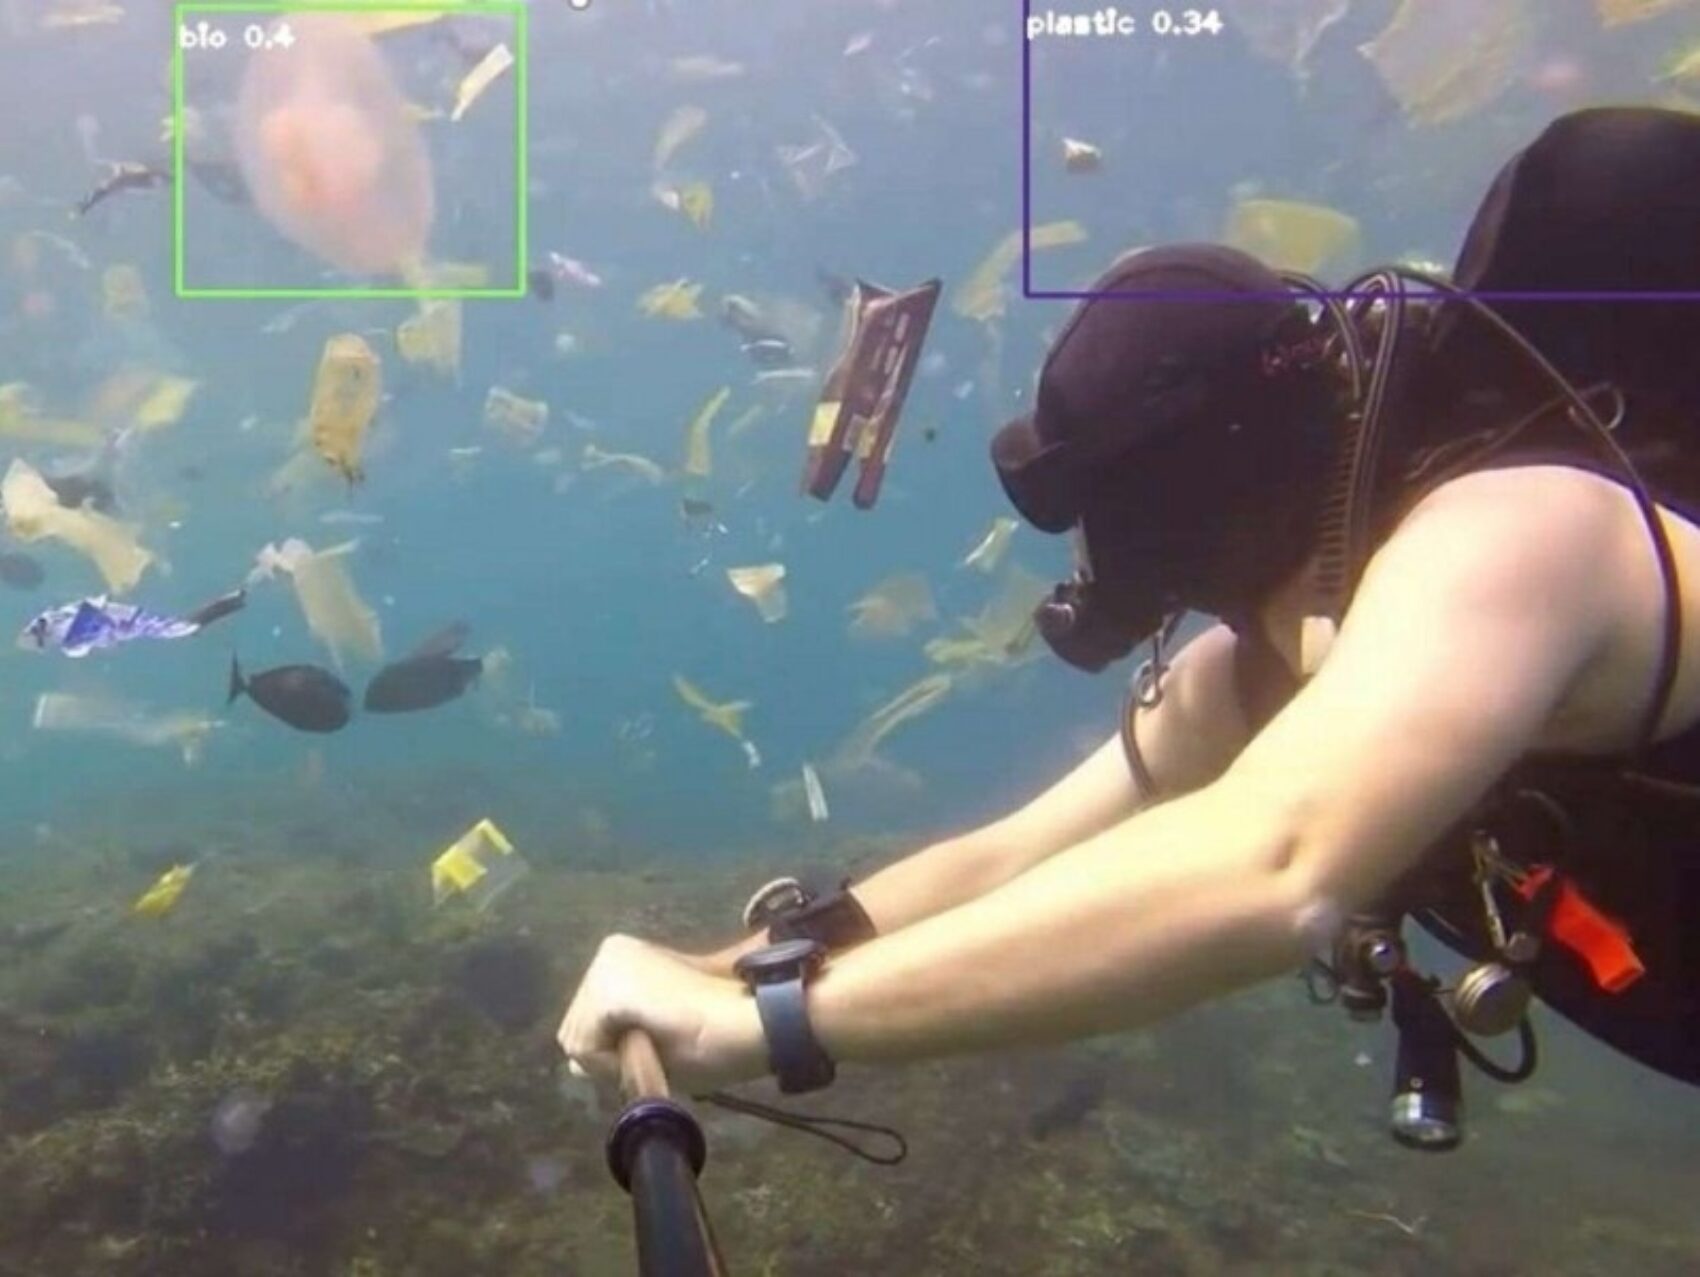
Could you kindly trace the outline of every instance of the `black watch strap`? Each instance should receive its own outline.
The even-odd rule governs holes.
[[[793,978],[770,983],[758,983],[753,990],[768,1045],[769,1062],[782,1093],[794,1094],[817,1090],[830,1084],[835,1079],[835,1066],[814,1035],[807,1011],[805,978],[800,970]]]

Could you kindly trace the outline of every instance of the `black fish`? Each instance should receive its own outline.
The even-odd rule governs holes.
[[[38,562],[28,555],[14,552],[0,553],[0,582],[18,589],[34,589],[43,583],[46,575]]]
[[[679,503],[681,516],[687,520],[702,519],[710,517],[714,514],[714,505],[709,501],[687,496],[681,498]]]
[[[310,665],[289,665],[266,670],[245,679],[233,655],[227,705],[245,693],[266,712],[298,730],[317,733],[335,732],[345,726],[350,718],[351,690],[329,671]]]
[[[108,165],[109,175],[74,206],[74,215],[80,217],[85,215],[97,205],[114,195],[126,190],[146,190],[169,182],[171,176],[163,170],[136,162],[113,162]]]
[[[421,711],[439,706],[459,697],[482,672],[482,658],[464,658],[453,655],[467,637],[468,626],[457,622],[429,638],[406,657],[381,669],[368,684],[363,701],[364,709],[376,713],[400,713]]]
[[[552,272],[546,268],[539,267],[531,270],[527,275],[529,293],[534,298],[542,302],[550,302],[555,298],[556,284]]]
[[[45,482],[54,493],[61,505],[74,509],[87,506],[103,513],[112,513],[117,509],[114,491],[106,481],[86,474],[73,474],[62,476],[43,476]]]

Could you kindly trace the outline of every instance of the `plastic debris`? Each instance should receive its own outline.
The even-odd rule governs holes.
[[[359,334],[347,333],[329,338],[324,347],[313,384],[308,417],[310,438],[314,451],[351,485],[363,481],[361,461],[364,438],[378,407],[382,389],[381,366],[377,354]]]
[[[770,624],[783,620],[788,612],[788,599],[783,583],[787,571],[782,563],[770,563],[765,565],[731,568],[727,569],[727,577],[735,590],[754,603],[763,621]]]
[[[1064,166],[1068,172],[1079,174],[1096,172],[1100,169],[1102,162],[1102,152],[1099,148],[1087,142],[1072,138],[1063,138],[1061,145],[1061,153]]]
[[[1346,214],[1324,206],[1300,202],[1265,199],[1241,200],[1230,213],[1223,237],[1225,243],[1253,255],[1274,269],[1314,274],[1329,265],[1350,266],[1361,250],[1361,234],[1358,222]]]
[[[513,444],[522,447],[533,447],[542,436],[548,422],[549,410],[547,403],[539,400],[528,400],[499,386],[492,386],[488,391],[483,412],[483,420],[486,427],[496,431]]]
[[[1648,20],[1680,7],[1693,4],[1696,0],[1595,0],[1595,6],[1604,27],[1608,28]]]
[[[131,264],[120,263],[107,267],[101,277],[103,312],[107,318],[122,321],[146,319],[150,312],[150,306],[144,282],[139,269]]]
[[[404,320],[396,330],[397,351],[405,362],[427,366],[440,373],[458,380],[461,365],[463,342],[463,318],[460,301],[452,299],[421,300],[418,313]]]
[[[829,810],[820,779],[812,763],[804,762],[801,767],[803,784],[811,820],[816,823],[825,823],[829,818]]]
[[[835,756],[839,764],[848,767],[862,766],[872,760],[880,743],[900,726],[933,708],[949,694],[953,685],[951,675],[936,672],[918,680],[872,713],[849,737]]]
[[[1010,570],[996,597],[989,601],[976,616],[965,618],[960,623],[966,634],[938,637],[926,643],[924,651],[930,661],[943,666],[1011,666],[1037,651],[1032,647],[1037,628],[1032,612],[1049,591],[1046,582],[1017,566]]]
[[[904,637],[918,624],[937,620],[938,614],[932,593],[925,577],[917,572],[892,576],[883,580],[849,606],[851,632],[860,638],[885,639]]]
[[[833,175],[855,166],[859,162],[856,154],[832,125],[817,115],[812,118],[816,128],[816,139],[802,145],[782,145],[777,148],[777,156],[805,201],[817,200],[823,193]]]
[[[286,17],[293,38],[286,47],[266,47],[249,55],[237,103],[236,140],[240,170],[258,210],[286,238],[340,269],[355,274],[409,274],[423,259],[435,212],[430,159],[417,124],[408,118],[406,103],[374,45],[355,25],[334,14],[299,12]]]
[[[51,29],[114,24],[120,22],[125,15],[125,10],[119,5],[102,0],[56,0],[42,17],[40,23],[42,28]]]
[[[138,915],[153,918],[161,917],[169,913],[177,906],[194,872],[195,864],[175,866],[167,871],[145,892],[133,904],[132,911]]]
[[[186,766],[200,761],[206,738],[223,723],[203,714],[187,711],[156,713],[143,707],[105,698],[53,692],[38,695],[32,717],[33,729],[91,734],[149,747],[177,747]]]
[[[1258,56],[1286,65],[1301,81],[1308,76],[1307,61],[1324,32],[1346,15],[1350,0],[1262,0],[1259,4],[1242,7],[1234,16],[1233,26],[1247,41]]]
[[[663,483],[667,476],[665,470],[651,459],[634,453],[620,453],[603,451],[594,444],[586,444],[581,457],[581,469],[588,470],[607,468],[621,469],[636,475],[653,484]]]
[[[703,108],[691,105],[677,107],[667,118],[659,130],[652,156],[652,169],[658,173],[665,169],[678,150],[703,130],[708,120],[708,114]]]
[[[712,471],[712,455],[709,431],[715,419],[727,401],[731,392],[729,387],[720,387],[702,406],[694,416],[687,429],[684,473],[699,478],[708,478]]]
[[[743,700],[721,703],[712,702],[699,688],[675,672],[672,682],[677,693],[687,706],[696,711],[703,722],[740,742],[744,742],[743,715],[753,707],[753,702]]]
[[[28,383],[16,381],[0,384],[0,436],[26,441],[80,448],[99,447],[104,440],[104,434],[97,425],[83,421],[49,418],[43,415],[45,404],[39,391]]]
[[[160,374],[132,414],[132,422],[139,430],[146,432],[175,425],[181,420],[200,383],[194,380],[177,376]]]
[[[1020,525],[1018,520],[1005,516],[1000,516],[994,519],[990,528],[978,544],[962,561],[962,566],[989,574],[995,572],[1008,548],[1010,541]]]
[[[481,912],[490,908],[499,897],[529,874],[530,867],[500,828],[490,818],[483,818],[441,853],[430,867],[434,905],[439,907],[452,898],[461,898]]]
[[[638,307],[647,317],[684,321],[702,318],[699,301],[703,286],[682,278],[650,288],[639,298]]]
[[[510,69],[514,63],[513,55],[505,43],[497,43],[465,77],[458,86],[455,103],[450,113],[450,122],[459,122],[470,108],[500,76]]]
[[[1020,260],[1022,249],[1022,231],[1017,229],[1002,239],[970,274],[954,295],[952,306],[957,315],[983,322],[1002,316],[1006,309],[1007,277]],[[1076,221],[1059,221],[1031,227],[1031,249],[1038,251],[1073,245],[1086,241],[1086,231]]]
[[[810,427],[802,483],[803,491],[819,500],[829,500],[853,456],[860,464],[852,499],[858,509],[869,509],[876,503],[893,446],[900,417],[941,290],[941,282],[935,279],[900,293],[858,281],[846,303],[844,339],[839,356],[824,382]]]
[[[653,190],[656,199],[665,207],[684,216],[699,230],[705,230],[711,221],[714,207],[714,198],[712,189],[707,183],[698,181],[675,186],[658,184]]]
[[[280,546],[268,544],[260,552],[246,581],[250,586],[283,572],[291,577],[300,608],[311,632],[328,647],[340,669],[346,652],[377,665],[383,658],[379,618],[360,597],[341,560],[359,545],[353,540],[316,553],[305,541],[291,538]]]
[[[678,83],[701,83],[740,78],[746,73],[743,64],[709,55],[686,55],[671,59],[668,68],[671,78]]]
[[[1430,126],[1459,120],[1489,105],[1516,81],[1530,55],[1536,20],[1533,0],[1498,0],[1485,6],[1478,0],[1402,0],[1389,26],[1374,40],[1359,47],[1413,124]]]
[[[60,540],[92,560],[112,591],[121,593],[134,587],[154,557],[137,543],[138,528],[89,509],[65,508],[41,474],[22,459],[14,459],[0,484],[0,505],[4,506],[7,526],[14,537],[27,542],[50,538]]]

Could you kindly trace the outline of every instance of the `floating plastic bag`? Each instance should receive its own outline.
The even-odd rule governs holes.
[[[529,874],[530,866],[516,851],[506,835],[489,818],[478,822],[458,840],[442,852],[432,865],[431,876],[434,904],[439,907],[451,898],[459,896],[481,912],[490,908],[497,898]]]

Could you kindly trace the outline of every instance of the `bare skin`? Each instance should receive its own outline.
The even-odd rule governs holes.
[[[1005,821],[923,851],[858,887],[883,934],[836,958],[810,988],[811,1021],[828,1052],[841,1061],[891,1061],[1076,1038],[1130,1029],[1296,967],[1337,918],[1393,880],[1518,757],[1534,748],[1613,753],[1632,742],[1655,678],[1665,595],[1646,529],[1629,497],[1614,483],[1564,467],[1536,467],[1464,476],[1428,496],[1376,555],[1324,668],[1256,738],[1236,749],[1222,636],[1206,635],[1189,647],[1165,703],[1139,727],[1161,788],[1186,795],[1145,810],[1110,746]],[[612,1074],[619,1033],[644,1027],[683,1085],[723,1084],[765,1073],[765,1042],[751,999],[712,963],[618,935],[604,942],[560,1029],[562,1048],[586,1070]],[[1679,679],[1660,734],[1674,735],[1700,715],[1700,530],[1671,515],[1665,519],[1685,585],[1684,644]],[[1262,619],[1278,649],[1296,664],[1300,613],[1293,588],[1273,597]]]

